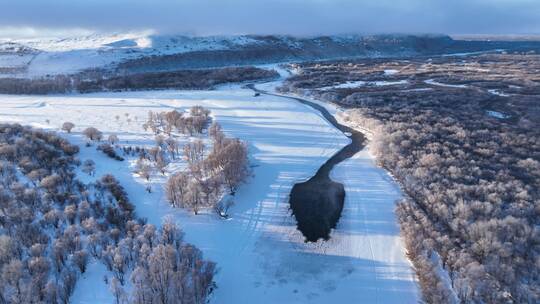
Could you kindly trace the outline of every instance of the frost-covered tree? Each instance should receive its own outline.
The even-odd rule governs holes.
[[[64,122],[62,126],[62,130],[66,131],[67,133],[71,133],[72,130],[75,126],[75,124],[71,122]]]
[[[194,164],[199,162],[203,160],[204,156],[205,146],[202,140],[197,139],[197,140],[187,143],[184,147],[184,155],[189,164]]]
[[[119,141],[119,139],[117,135],[115,134],[110,134],[108,137],[107,142],[108,140],[109,144],[113,145],[113,146],[117,144]]]
[[[87,127],[83,132],[83,133],[89,140],[94,141],[101,141],[101,140],[103,137],[103,135],[101,131],[94,127]]]
[[[170,137],[166,139],[165,142],[167,146],[167,150],[171,155],[172,159],[174,160],[179,153],[179,144],[177,140],[172,137]]]
[[[173,207],[179,207],[183,206],[184,199],[187,191],[187,187],[189,182],[190,177],[186,173],[182,172],[178,172],[171,176],[168,180],[166,184],[166,194],[167,198]]]
[[[93,160],[89,159],[88,159],[84,161],[82,165],[82,169],[81,170],[85,173],[91,176],[92,176],[95,174],[96,166],[95,168],[95,163]]]
[[[85,250],[80,250],[75,252],[72,256],[72,261],[74,265],[78,268],[81,273],[85,273],[89,260],[88,254]]]
[[[248,153],[246,144],[237,139],[227,139],[220,145],[215,145],[213,150],[208,159],[209,166],[215,170],[220,170],[222,177],[228,188],[231,194],[233,194],[241,183],[251,174],[249,166]]]

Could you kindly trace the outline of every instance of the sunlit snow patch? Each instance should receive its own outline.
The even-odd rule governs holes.
[[[400,80],[398,81],[348,81],[344,83],[339,84],[330,86],[321,87],[320,90],[342,89],[347,88],[355,88],[365,86],[384,86],[403,85],[408,84],[408,80]]]
[[[428,80],[423,81],[427,84],[438,86],[446,87],[459,88],[466,88],[469,86],[465,85],[461,84],[462,85],[447,84],[438,82],[432,79],[428,79]]]
[[[487,91],[489,92],[489,93],[497,96],[506,97],[510,96],[511,95],[507,94],[495,89],[491,89]]]
[[[504,119],[508,117],[509,116],[500,112],[494,111],[487,111],[487,114],[490,116],[500,119]]]
[[[394,75],[398,73],[400,71],[393,69],[386,69],[388,70],[384,70],[384,74],[387,75]]]

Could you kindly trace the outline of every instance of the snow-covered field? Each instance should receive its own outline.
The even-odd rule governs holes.
[[[213,303],[417,303],[419,297],[413,270],[405,255],[394,214],[394,200],[400,196],[399,188],[385,171],[375,166],[373,159],[366,149],[336,167],[332,173],[333,178],[344,183],[347,193],[343,216],[328,242],[304,243],[288,208],[288,194],[293,184],[308,178],[333,154],[348,142],[347,138],[324,120],[319,113],[306,106],[284,98],[267,96],[253,97],[252,91],[229,85],[215,91],[164,91],[109,93],[57,96],[14,96],[0,95],[0,121],[27,124],[58,130],[62,123],[69,120],[76,124],[75,132],[67,137],[73,142],[81,145],[80,160],[91,158],[98,164],[96,176],[113,173],[127,190],[139,216],[148,218],[149,222],[158,225],[168,216],[176,220],[185,232],[187,240],[201,249],[206,257],[218,263],[219,271],[215,278],[218,288],[212,296]],[[93,147],[84,147],[85,141],[80,133],[85,127],[95,126],[106,134],[117,133],[122,144],[153,145],[153,136],[140,127],[148,111],[169,111],[173,109],[186,109],[194,104],[211,109],[213,118],[220,122],[228,135],[248,141],[255,176],[237,192],[230,220],[222,220],[211,212],[198,215],[169,207],[162,189],[164,177],[152,179],[152,194],[145,191],[145,181],[132,173],[132,161],[119,162],[108,158]],[[74,303],[112,303],[113,299],[103,280],[106,270],[100,265],[91,265],[86,275],[80,279],[72,299]],[[92,178],[81,173],[81,177],[88,181]]]
[[[43,77],[41,76],[75,73],[85,69],[104,67],[123,61],[144,56],[176,54],[194,51],[213,50],[222,50],[258,42],[248,36],[219,36],[195,37],[168,35],[155,35],[150,31],[116,34],[94,34],[86,36],[65,38],[49,38],[25,39],[0,41],[0,68],[26,68],[23,72],[2,74],[0,70],[0,77]],[[2,51],[4,46],[14,46],[33,50],[29,52],[22,53],[16,48],[11,51]]]

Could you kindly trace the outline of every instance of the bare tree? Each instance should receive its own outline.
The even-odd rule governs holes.
[[[211,154],[208,158],[209,164],[215,170],[221,170],[222,177],[228,187],[231,194],[234,194],[237,188],[251,173],[249,166],[248,153],[246,144],[237,139],[226,139],[221,146],[215,146]]]
[[[83,132],[83,133],[89,140],[94,141],[99,141],[102,139],[103,135],[101,131],[100,132],[97,128],[91,127],[87,127]]]
[[[186,191],[183,202],[185,206],[193,210],[194,214],[198,214],[199,211],[203,204],[203,197],[201,189],[201,185],[199,181],[195,179],[192,179],[188,182]]]
[[[224,133],[223,133],[221,125],[217,122],[213,122],[209,128],[208,133],[214,142],[214,145],[221,145],[222,142],[225,137]]]
[[[205,147],[203,141],[198,139],[193,142],[187,143],[184,147],[184,154],[189,164],[194,164],[199,162],[203,160]]]
[[[126,302],[126,294],[123,288],[121,283],[117,278],[113,277],[110,282],[110,289],[115,298],[115,303],[118,304],[122,304]]]
[[[150,178],[152,171],[152,166],[142,159],[138,159],[136,163],[136,171],[140,176],[144,178],[148,181],[150,180]]]
[[[228,210],[234,205],[234,201],[230,196],[229,198],[222,200],[216,203],[215,208],[215,210],[221,217],[228,218]]]
[[[114,145],[118,143],[119,141],[119,139],[117,135],[115,134],[110,134],[108,138],[108,142],[112,145]]]
[[[156,135],[155,138],[156,146],[161,147],[163,147],[165,142],[165,138],[164,136],[159,134],[160,135]]]
[[[170,177],[167,182],[166,187],[166,194],[169,201],[174,207],[179,207],[183,205],[184,199],[187,191],[187,187],[189,182],[189,177],[186,173],[182,172],[178,172]]]
[[[71,122],[64,122],[62,126],[62,130],[66,131],[67,133],[71,133],[72,130],[75,126],[75,124]]]
[[[168,161],[165,155],[161,149],[159,154],[158,152],[158,154],[156,158],[156,168],[164,175],[166,170],[165,169],[169,162]]]
[[[93,176],[95,173],[95,163],[93,160],[89,159],[88,159],[83,162],[82,168],[81,170],[85,173],[91,176]]]
[[[211,111],[199,105],[195,105],[197,106],[192,106],[190,109],[190,115],[193,116],[198,116],[208,118],[211,112]]]
[[[165,141],[167,145],[167,149],[171,155],[172,159],[174,160],[175,159],[177,154],[179,154],[179,144],[177,140],[172,137],[170,137]]]
[[[81,273],[85,273],[88,264],[88,260],[89,260],[87,252],[83,250],[78,250],[80,251],[77,251],[73,254],[72,259],[73,262],[78,268]]]

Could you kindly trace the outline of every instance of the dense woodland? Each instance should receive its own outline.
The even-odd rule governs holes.
[[[218,85],[228,83],[236,83],[248,81],[257,81],[274,78],[278,76],[277,72],[253,67],[226,67],[228,68],[189,70],[127,74],[110,73],[102,70],[91,70],[72,75],[60,75],[37,78],[0,78],[0,94],[52,94],[77,92],[84,93],[107,91],[145,90],[168,89],[210,89]]]
[[[540,303],[540,105],[539,86],[534,68],[540,65],[537,56],[512,56],[508,55],[434,60],[420,63],[379,61],[305,64],[299,67],[299,75],[290,79],[283,90],[303,94],[312,94],[340,104],[350,109],[344,119],[372,133],[371,148],[380,164],[391,172],[401,185],[406,196],[398,203],[397,214],[408,253],[415,266],[423,292],[424,301],[431,303]],[[384,76],[383,71],[392,67],[403,68],[410,82],[406,87],[364,88],[353,88],[319,91],[315,88],[333,84],[337,79],[362,79],[362,72],[367,72],[367,78],[385,80],[398,78],[404,75]],[[467,86],[446,88],[430,86],[426,89],[418,90],[424,79],[441,78],[447,83]],[[494,117],[486,113],[487,108],[507,113],[505,117]],[[486,89],[503,89],[507,94],[493,95]]]
[[[0,131],[0,303],[68,303],[78,280],[93,260],[103,263],[110,272],[105,278],[118,303],[204,303],[214,286],[212,279],[216,269],[214,263],[203,259],[200,250],[184,242],[182,232],[173,222],[165,222],[159,229],[136,216],[134,207],[130,202],[124,189],[112,175],[106,175],[89,184],[85,184],[78,180],[74,172],[75,168],[81,165],[77,158],[78,148],[55,134],[14,124],[2,124]],[[90,171],[94,165],[90,159],[81,164]]]

